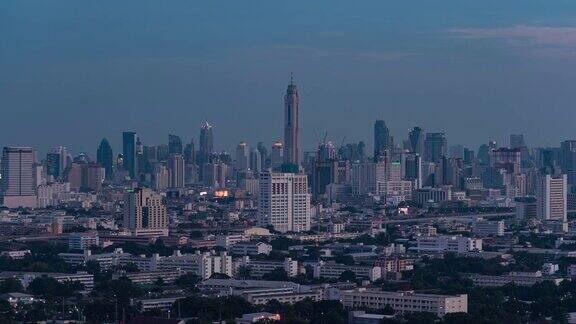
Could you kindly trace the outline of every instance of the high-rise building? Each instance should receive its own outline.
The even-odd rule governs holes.
[[[60,158],[60,154],[52,152],[46,154],[46,170],[47,176],[53,178],[53,180],[56,180],[60,179],[61,175],[64,171],[60,169],[61,167]]]
[[[414,127],[409,133],[409,148],[410,152],[415,153],[416,153],[421,156],[423,156],[424,152],[425,133],[423,129],[419,127]]]
[[[194,140],[192,139],[189,144],[186,145],[184,151],[184,155],[185,163],[188,164],[195,164],[196,162],[196,154]]]
[[[429,162],[440,163],[443,157],[447,155],[447,141],[445,133],[440,132],[436,133],[427,133],[425,139],[424,147],[425,153],[425,161]]]
[[[390,133],[388,128],[383,120],[376,120],[374,126],[374,160],[377,162],[380,157],[384,155],[386,150],[391,151],[391,142]]]
[[[105,180],[113,180],[113,168],[114,158],[112,149],[107,139],[105,137],[101,142],[97,151],[97,163],[104,168],[105,172]]]
[[[562,223],[564,228],[567,221],[567,176],[564,174],[555,176],[548,174],[543,174],[538,176],[536,187],[537,209],[537,214],[539,218],[545,221],[553,221]]]
[[[576,185],[576,140],[566,140],[561,143],[560,152],[560,165],[562,172],[567,174],[568,178],[568,185],[572,186]]]
[[[245,171],[249,169],[250,167],[250,150],[249,146],[246,142],[242,141],[237,145],[236,152],[236,170],[239,171]]]
[[[286,94],[284,98],[284,164],[292,164],[299,165],[300,161],[300,135],[299,120],[300,100],[297,87],[293,82],[293,78],[288,86]]]
[[[165,164],[161,163],[159,163],[155,165],[152,179],[152,185],[155,191],[163,191],[167,189],[169,187],[170,183],[170,173]]]
[[[132,179],[137,179],[139,174],[138,163],[138,152],[137,154],[138,146],[138,135],[134,132],[123,132],[123,164],[124,168]]]
[[[185,165],[183,156],[180,154],[171,154],[168,161],[168,168],[170,175],[169,187],[173,188],[185,188]]]
[[[213,131],[213,127],[206,121],[201,125],[200,138],[200,146],[199,148],[200,156],[204,162],[209,162],[211,156],[214,151],[213,142],[214,138]]]
[[[67,174],[67,178],[70,185],[70,190],[77,192],[100,192],[102,188],[102,183],[105,177],[105,169],[97,163],[72,163]]]
[[[167,210],[162,201],[162,196],[146,188],[136,188],[127,190],[124,196],[124,219],[123,223],[125,228],[131,231],[134,236],[168,236],[168,221]]]
[[[519,149],[526,146],[524,141],[524,137],[523,134],[511,134],[510,137],[510,148],[515,149]]]
[[[261,171],[263,170],[262,163],[262,159],[260,151],[257,149],[252,149],[250,153],[250,163],[249,168],[256,174]]]
[[[202,181],[204,178],[204,165],[208,163],[212,162],[212,156],[214,151],[213,142],[213,128],[206,120],[201,126],[199,141],[199,150],[197,158],[198,162],[199,170],[199,176]]]
[[[35,155],[33,149],[29,147],[4,147],[2,155],[1,165],[0,192],[3,198],[3,205],[9,208],[26,207],[32,208],[36,207],[36,192],[34,174]]]
[[[364,195],[371,194],[377,196],[383,196],[386,192],[387,170],[387,162],[385,161],[371,162],[361,162],[352,164],[351,171],[351,177],[352,193],[356,195]]]
[[[175,135],[169,135],[168,146],[168,153],[171,154],[182,154],[183,152],[183,146],[182,141],[180,137]]]
[[[261,226],[273,226],[274,229],[281,232],[301,232],[310,230],[310,196],[308,192],[307,176],[305,174],[289,173],[283,173],[266,171],[260,173],[259,190],[258,221]]]
[[[283,144],[281,141],[277,141],[273,143],[271,151],[271,168],[274,170],[279,170],[284,160],[283,157],[284,150],[283,148]]]

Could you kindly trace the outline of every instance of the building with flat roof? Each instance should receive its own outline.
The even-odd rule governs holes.
[[[378,290],[372,290],[363,288],[356,289],[342,292],[342,302],[345,308],[350,309],[382,309],[388,306],[392,307],[396,313],[415,312],[421,312],[432,313],[441,318],[450,313],[467,313],[468,309],[467,294],[455,295],[446,295],[422,294],[411,292],[394,292]]]

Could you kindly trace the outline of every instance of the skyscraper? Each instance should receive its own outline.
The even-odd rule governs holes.
[[[284,154],[283,143],[280,141],[275,141],[272,146],[270,157],[271,161],[270,166],[273,170],[279,170],[283,162],[283,152]]]
[[[567,230],[567,178],[566,174],[555,176],[548,174],[543,174],[538,177],[536,189],[537,207],[537,211],[538,217],[544,221],[551,221],[559,223],[563,232]]]
[[[300,100],[298,90],[291,77],[290,85],[288,85],[286,94],[284,98],[284,156],[283,156],[285,164],[292,164],[299,165],[300,161],[300,139],[299,116],[299,106]]]
[[[204,165],[211,162],[213,151],[213,129],[211,125],[206,121],[201,125],[199,141],[199,152],[198,156],[199,176],[201,180],[204,179]]]
[[[391,150],[391,144],[390,133],[388,128],[383,120],[376,120],[374,126],[374,160],[376,161],[383,155],[385,150]]]
[[[188,164],[195,164],[196,162],[196,154],[194,141],[195,140],[191,139],[190,143],[186,145],[184,151],[184,155],[185,163]]]
[[[445,133],[440,132],[436,133],[427,133],[425,139],[424,148],[425,152],[425,161],[429,162],[440,163],[443,157],[447,155],[447,141]]]
[[[97,163],[104,168],[105,172],[105,180],[113,180],[113,164],[114,158],[112,149],[107,139],[105,137],[101,142],[97,151]]]
[[[57,146],[59,147],[54,147],[50,153],[47,153],[46,159],[47,173],[48,176],[52,176],[56,180],[62,180],[65,171],[68,165],[68,154],[66,148],[62,146]]]
[[[524,147],[525,145],[524,138],[523,134],[511,134],[510,137],[510,148],[514,149],[518,149]]]
[[[236,152],[236,170],[239,171],[245,171],[249,169],[250,167],[250,151],[249,146],[246,142],[242,141],[237,145]]]
[[[3,205],[10,208],[23,207],[28,207],[32,208],[36,206],[36,189],[34,186],[34,173],[33,169],[35,161],[33,148],[28,147],[4,147],[2,155],[1,165],[0,192],[3,197]]]
[[[275,230],[282,232],[294,231],[295,232],[301,232],[310,230],[310,196],[308,192],[307,177],[305,174],[286,173],[280,173],[267,171],[260,173],[259,190],[258,219],[260,226],[273,226]]]
[[[204,162],[208,162],[211,156],[214,151],[213,142],[214,138],[213,137],[213,127],[206,121],[201,125],[200,136],[200,144],[199,151],[202,158]]]
[[[424,140],[425,134],[423,129],[419,127],[414,127],[409,133],[409,138],[410,150],[411,152],[419,154],[421,157],[424,153]]]
[[[167,210],[162,201],[162,196],[149,189],[143,188],[134,188],[126,192],[124,196],[124,219],[123,224],[125,228],[130,230],[134,236],[168,236],[168,221]]]
[[[183,152],[183,146],[182,141],[180,137],[175,135],[169,135],[168,146],[168,153],[171,154],[182,154]]]
[[[170,177],[169,186],[172,188],[185,188],[185,165],[183,156],[180,154],[171,154],[168,161],[168,166]]]
[[[128,171],[129,176],[133,179],[137,179],[138,173],[138,162],[137,151],[138,135],[134,132],[123,132],[123,165],[126,171]]]

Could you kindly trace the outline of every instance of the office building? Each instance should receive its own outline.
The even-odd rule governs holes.
[[[168,236],[168,220],[167,211],[162,201],[162,197],[158,194],[149,189],[143,188],[135,188],[126,192],[124,196],[124,228],[129,229],[134,236]]]
[[[391,142],[390,133],[388,128],[383,120],[376,120],[374,126],[374,161],[378,161],[381,156],[385,154],[385,151],[391,151]]]
[[[249,169],[250,167],[250,150],[249,146],[246,142],[242,141],[237,145],[236,152],[236,171],[245,171]]]
[[[272,146],[270,157],[271,163],[270,167],[274,170],[276,171],[280,170],[280,168],[284,160],[283,155],[284,150],[282,141],[275,141]]]
[[[564,174],[556,176],[548,174],[543,174],[538,176],[536,187],[537,213],[539,218],[544,221],[552,221],[566,224],[567,220],[567,175]]]
[[[180,154],[171,154],[168,161],[168,169],[170,177],[169,186],[171,188],[185,188],[185,164],[183,156]]]
[[[76,192],[100,192],[102,189],[102,184],[105,178],[105,169],[97,163],[72,163],[67,174],[67,179],[70,184],[70,190]]]
[[[138,178],[139,171],[138,166],[138,152],[137,154],[139,140],[137,134],[134,132],[123,132],[123,166],[132,180],[137,180]]]
[[[440,133],[427,133],[425,137],[424,146],[424,155],[425,161],[429,162],[440,163],[443,157],[447,155],[447,141],[446,137],[444,133],[438,132]]]
[[[174,154],[178,154],[182,155],[183,153],[183,146],[182,141],[180,137],[175,135],[169,135],[168,142],[168,153],[169,155]]]
[[[291,77],[290,85],[288,85],[286,94],[284,98],[284,149],[283,156],[285,164],[292,164],[299,165],[300,161],[300,129],[299,125],[300,121],[300,100],[298,90]]]
[[[409,133],[409,149],[411,153],[414,153],[420,155],[418,156],[423,156],[425,151],[424,149],[425,133],[423,129],[419,127],[414,127]]]
[[[97,153],[97,163],[104,168],[105,172],[105,179],[109,181],[113,179],[113,170],[114,158],[112,149],[107,139],[103,138],[98,148]]]
[[[273,226],[275,230],[282,232],[301,232],[310,230],[310,196],[308,192],[307,178],[306,174],[284,173],[267,171],[260,174],[259,191],[258,219],[260,226]]]
[[[4,147],[2,154],[2,158],[0,168],[0,194],[3,198],[3,206],[10,208],[25,207],[32,208],[36,207],[36,192],[34,176],[34,171],[35,155],[33,149],[29,147]]]

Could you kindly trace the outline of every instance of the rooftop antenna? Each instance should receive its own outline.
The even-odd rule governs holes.
[[[293,74],[294,73],[290,72],[290,85],[293,85]]]

